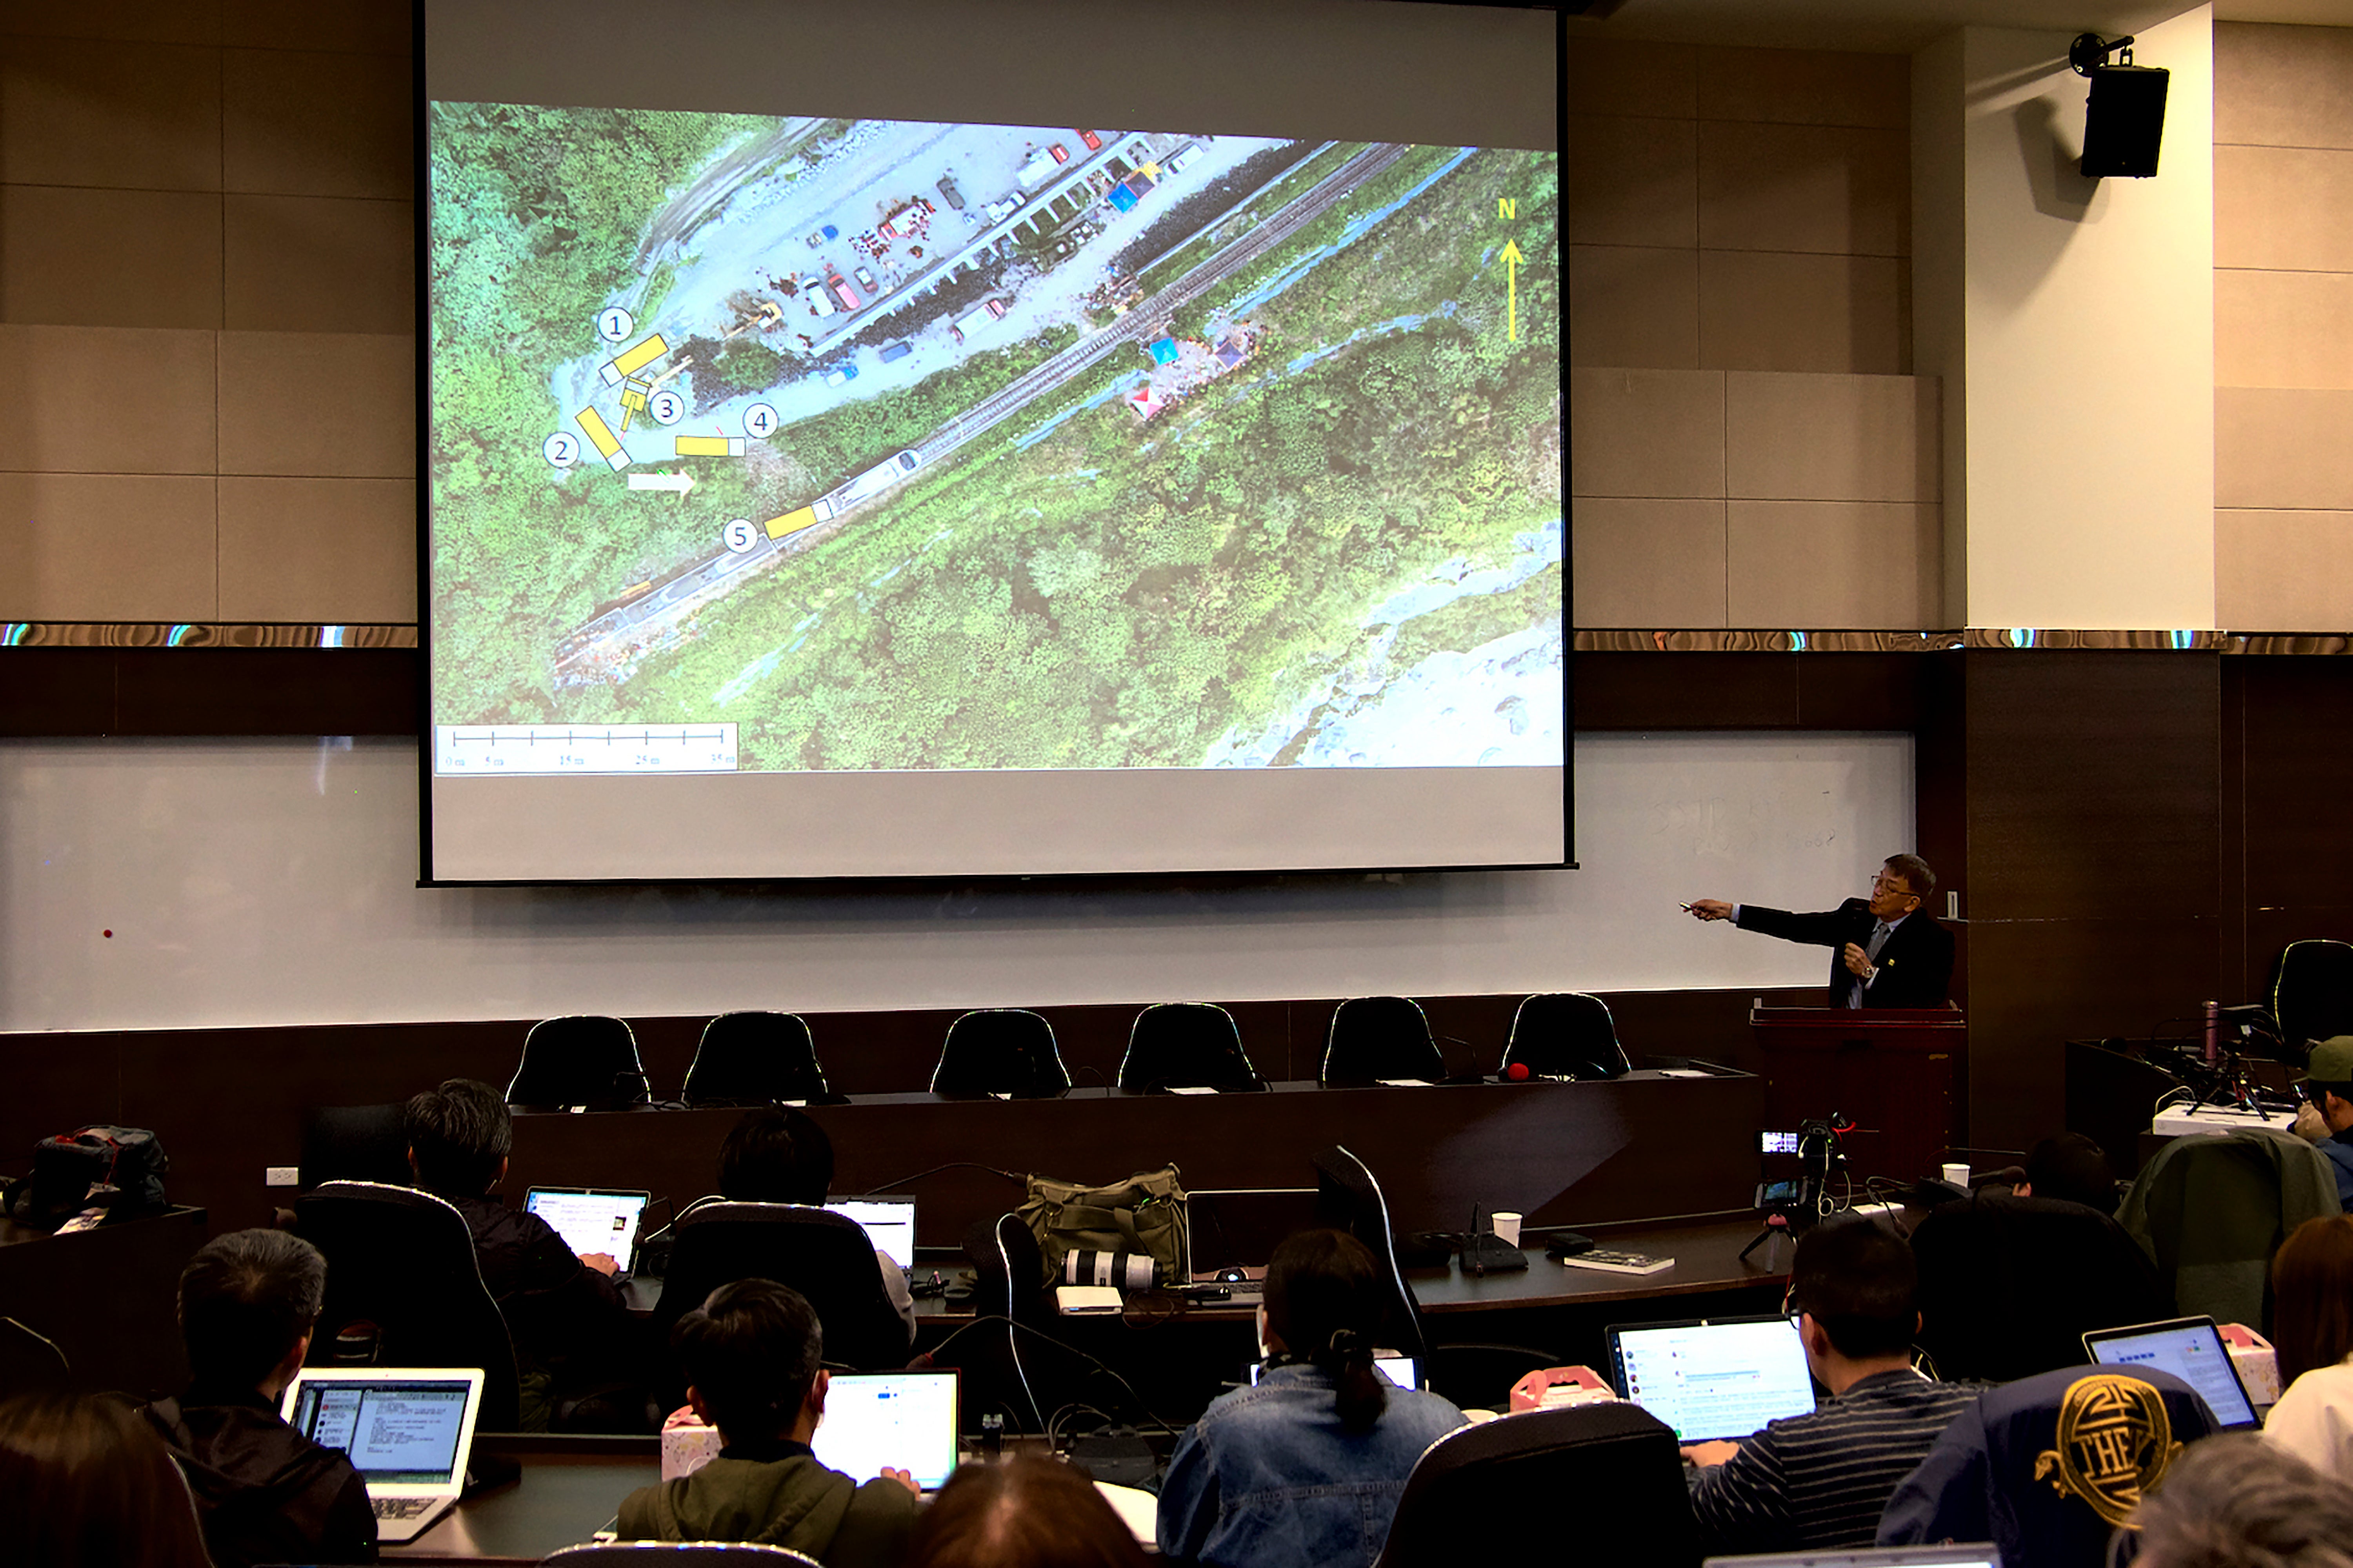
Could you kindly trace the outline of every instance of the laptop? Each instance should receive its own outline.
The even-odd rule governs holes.
[[[924,1494],[935,1492],[952,1477],[958,1463],[959,1377],[954,1370],[832,1374],[823,1416],[811,1442],[818,1461],[861,1483],[879,1478],[884,1467],[909,1470]]]
[[[413,1369],[370,1367],[319,1367],[300,1370],[284,1392],[280,1415],[312,1442],[345,1452],[365,1486],[376,1518],[379,1542],[389,1544],[412,1541],[455,1506],[462,1489],[485,1382],[480,1369]]]
[[[2201,1395],[2224,1430],[2254,1430],[2261,1422],[2211,1317],[2199,1316],[2090,1332],[2082,1336],[2085,1352],[2103,1366],[2151,1365],[2177,1375]]]
[[[1319,1189],[1312,1188],[1189,1190],[1187,1202],[1187,1278],[1195,1280],[1211,1280],[1221,1270],[1240,1269],[1250,1281],[1261,1281],[1273,1249],[1289,1236],[1315,1226]]]
[[[1400,1354],[1377,1354],[1374,1360],[1374,1368],[1393,1385],[1401,1389],[1415,1390],[1421,1387],[1421,1377],[1418,1358]],[[1265,1369],[1263,1363],[1251,1363],[1248,1369],[1248,1383],[1253,1387],[1259,1383]]]
[[[642,1215],[652,1194],[641,1190],[533,1187],[526,1192],[525,1208],[553,1227],[575,1255],[605,1254],[615,1258],[624,1269],[629,1269]]]
[[[1619,1394],[1667,1423],[1683,1444],[1748,1437],[1774,1419],[1810,1414],[1817,1408],[1814,1386],[1795,1319],[1778,1315],[1609,1327],[1612,1382]]]
[[[1991,1543],[1956,1543],[1935,1546],[1915,1546],[1713,1557],[1706,1559],[1703,1568],[2002,1568],[1999,1548]]]
[[[875,1249],[884,1254],[903,1270],[912,1274],[915,1261],[915,1200],[910,1195],[874,1195],[829,1201],[822,1206],[828,1212],[851,1219],[865,1229]]]

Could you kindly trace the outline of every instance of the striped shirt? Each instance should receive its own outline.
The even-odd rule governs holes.
[[[1777,1420],[1746,1441],[1726,1463],[1692,1473],[1692,1501],[1705,1554],[1718,1554],[1870,1547],[1884,1505],[1956,1415],[1986,1391],[1983,1383],[1932,1383],[1909,1368],[1868,1375],[1809,1415]]]

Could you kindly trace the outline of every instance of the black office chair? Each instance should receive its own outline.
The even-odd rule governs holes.
[[[586,1543],[565,1548],[539,1560],[542,1564],[580,1563],[585,1568],[607,1568],[633,1563],[681,1568],[712,1564],[713,1568],[764,1563],[823,1568],[818,1560],[790,1548],[754,1542],[608,1542]]]
[[[690,1107],[770,1104],[790,1100],[818,1104],[833,1099],[815,1050],[810,1028],[797,1014],[741,1010],[714,1017],[705,1026],[681,1095]]]
[[[999,1094],[1019,1099],[1057,1097],[1070,1089],[1072,1081],[1060,1058],[1050,1024],[1033,1011],[1006,1008],[970,1011],[958,1017],[950,1026],[930,1085],[932,1093],[950,1098],[982,1098]]]
[[[0,1401],[17,1394],[64,1389],[70,1385],[70,1370],[65,1354],[52,1341],[15,1319],[0,1315]]]
[[[960,1354],[954,1363],[965,1375],[965,1404],[982,1411],[999,1404],[1034,1432],[1044,1431],[1043,1410],[1060,1407],[1061,1400],[1040,1400],[1031,1363],[1052,1351],[1056,1311],[1047,1285],[1044,1260],[1035,1235],[1018,1215],[1010,1213],[972,1224],[964,1236],[964,1248],[975,1269],[973,1309],[977,1321],[958,1335]]]
[[[1481,1561],[1555,1560],[1568,1550],[1581,1568],[1695,1568],[1702,1558],[1677,1439],[1672,1428],[1637,1405],[1617,1403],[1522,1413],[1452,1431],[1424,1452],[1410,1473],[1375,1568],[1456,1568],[1468,1555]]]
[[[637,1044],[629,1026],[619,1018],[598,1016],[568,1016],[542,1020],[528,1031],[521,1059],[505,1093],[511,1106],[544,1109],[575,1106],[610,1109],[645,1101],[650,1098]]]
[[[303,1113],[299,1181],[305,1189],[331,1181],[359,1181],[406,1186],[411,1181],[402,1104],[306,1108]]]
[[[1389,1319],[1377,1342],[1419,1358],[1430,1353],[1419,1303],[1398,1262],[1393,1228],[1385,1200],[1376,1178],[1361,1160],[1344,1146],[1335,1145],[1311,1157],[1319,1176],[1316,1219],[1319,1226],[1346,1231],[1365,1245],[1380,1266],[1389,1300]]]
[[[2353,1032],[2353,944],[2327,939],[2305,939],[2287,943],[2274,963],[2267,995],[2284,1050],[2292,1060],[2300,1064],[2306,1054],[2307,1042]]]
[[[1910,1237],[1918,1269],[1919,1342],[1944,1378],[2005,1382],[2085,1362],[2081,1337],[2087,1331],[2158,1320],[2172,1315],[2154,1267],[2131,1237],[2108,1215],[2063,1200],[1982,1194],[1940,1205],[1921,1220]]]
[[[1326,1087],[1363,1087],[1379,1080],[1420,1079],[1435,1083],[1448,1076],[1445,1065],[1419,1005],[1401,996],[1369,996],[1343,1001],[1333,1016],[1318,1082]]]
[[[1241,1044],[1234,1019],[1223,1007],[1205,1003],[1163,1003],[1144,1007],[1133,1023],[1129,1045],[1118,1073],[1117,1088],[1127,1092],[1161,1092],[1178,1088],[1211,1088],[1222,1092],[1264,1091],[1268,1084],[1254,1069]]]
[[[294,1201],[294,1232],[318,1247],[329,1264],[324,1308],[316,1325],[308,1361],[314,1366],[353,1362],[392,1367],[480,1367],[486,1374],[479,1429],[499,1433],[516,1429],[521,1414],[516,1365],[506,1321],[481,1279],[470,1230],[457,1208],[438,1196],[408,1187],[366,1182],[332,1181]]]
[[[1507,1069],[1515,1063],[1525,1067],[1532,1076],[1581,1080],[1616,1079],[1630,1070],[1630,1064],[1616,1035],[1613,1019],[1606,1004],[1589,994],[1532,994],[1517,1008],[1502,1065]]]
[[[749,1279],[765,1279],[794,1288],[808,1300],[823,1329],[823,1358],[828,1365],[865,1371],[903,1368],[910,1355],[907,1330],[881,1284],[874,1246],[862,1227],[846,1217],[807,1205],[711,1200],[686,1209],[672,1225],[672,1252],[650,1322],[665,1347],[671,1326],[721,1286]]]

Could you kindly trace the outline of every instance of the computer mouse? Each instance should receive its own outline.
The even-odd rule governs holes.
[[[1215,1277],[1217,1282],[1229,1284],[1248,1282],[1249,1277],[1246,1270],[1239,1268],[1229,1268],[1219,1270]]]

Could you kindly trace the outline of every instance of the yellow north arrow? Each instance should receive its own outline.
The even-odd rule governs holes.
[[[1525,259],[1514,242],[1508,239],[1501,254],[1507,266],[1507,336],[1510,341],[1516,341],[1516,268]]]

